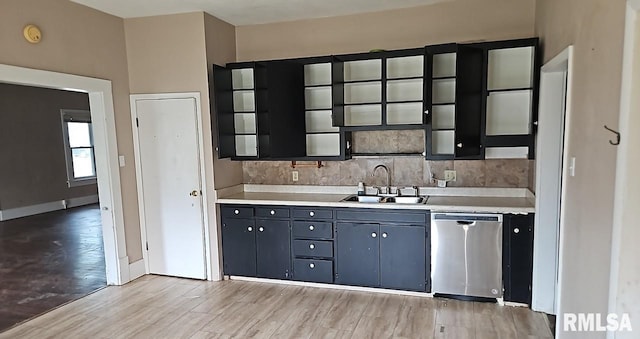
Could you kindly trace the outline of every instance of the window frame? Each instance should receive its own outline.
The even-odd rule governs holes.
[[[95,145],[90,110],[61,109],[61,120],[63,137],[68,187],[74,187],[88,185],[97,184],[97,173],[96,168]],[[72,152],[73,148],[70,145],[68,127],[67,122],[80,122],[89,123],[90,147],[79,147],[82,148],[91,148],[92,154],[94,175],[89,177],[75,178],[74,173]]]

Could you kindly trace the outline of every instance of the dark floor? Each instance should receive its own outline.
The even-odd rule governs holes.
[[[0,332],[20,322],[33,317],[106,286],[106,278],[100,212],[98,204],[81,207],[12,220],[0,222]]]

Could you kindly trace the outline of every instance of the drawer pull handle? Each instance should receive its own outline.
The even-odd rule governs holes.
[[[520,232],[519,228],[515,228],[514,231],[514,233],[518,234]]]
[[[315,247],[315,245],[314,244],[310,244],[309,247],[309,248],[313,250]]]
[[[275,215],[276,214],[275,210],[271,210],[270,213],[271,215]]]
[[[240,212],[238,209],[235,209],[234,212],[234,214],[238,215]]]
[[[309,228],[310,231],[313,231],[315,229],[313,225],[310,225]]]
[[[384,238],[387,238],[388,234],[386,232],[382,234],[383,239]]]
[[[249,232],[253,231],[253,229],[250,225],[247,229]]]
[[[315,268],[315,264],[314,263],[310,263],[309,265],[310,269],[314,269]]]
[[[310,215],[311,217],[315,216],[315,215],[314,211],[310,211],[309,213],[309,217]]]
[[[374,232],[372,232],[371,235],[372,238],[376,238],[377,236],[378,235]]]
[[[262,232],[264,231],[264,228],[263,227],[259,227],[259,231]]]

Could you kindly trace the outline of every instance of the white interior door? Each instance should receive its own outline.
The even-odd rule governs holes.
[[[204,224],[201,188],[199,146],[198,139],[196,102],[195,98],[180,98],[178,99],[146,99],[136,100],[140,170],[141,175],[144,222],[146,230],[147,254],[149,273],[201,279],[206,279]]]

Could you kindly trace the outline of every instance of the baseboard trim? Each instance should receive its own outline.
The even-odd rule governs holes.
[[[129,280],[132,281],[147,274],[144,259],[142,259],[135,262],[129,264]]]
[[[23,217],[45,213],[58,210],[61,210],[65,208],[63,200],[27,206],[9,209],[1,210],[1,216],[0,221],[4,221]]]
[[[60,210],[92,204],[99,202],[98,195],[89,195],[91,196],[80,197],[63,200],[55,201],[10,209],[0,210],[0,221],[4,221],[24,217],[50,212]]]
[[[70,198],[65,200],[66,204],[66,208],[71,208],[98,203],[99,201],[98,195],[91,195],[89,196],[80,197],[74,198]]]

